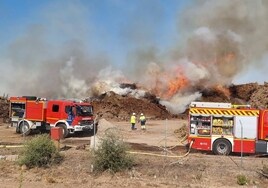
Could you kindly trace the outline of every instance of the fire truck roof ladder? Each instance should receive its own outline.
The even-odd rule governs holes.
[[[224,103],[208,102],[191,102],[190,107],[199,107],[214,108],[230,108],[232,107],[231,103]]]

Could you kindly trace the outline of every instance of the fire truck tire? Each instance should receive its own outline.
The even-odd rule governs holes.
[[[216,140],[213,144],[213,153],[217,155],[229,155],[231,151],[232,145],[231,147],[231,143],[228,140],[224,139],[220,139]]]
[[[20,133],[24,135],[25,136],[29,135],[31,131],[31,130],[29,126],[28,122],[24,121],[20,123],[19,128]]]
[[[65,124],[61,123],[62,124],[57,125],[57,127],[61,127],[63,131],[63,138],[67,138],[69,134],[69,132]]]

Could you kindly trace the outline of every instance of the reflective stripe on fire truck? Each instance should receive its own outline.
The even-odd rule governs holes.
[[[207,115],[223,115],[232,116],[236,115],[243,116],[258,116],[259,114],[259,110],[233,110],[223,109],[225,110],[219,109],[203,109],[195,108],[191,108],[190,110],[190,114],[194,114]]]

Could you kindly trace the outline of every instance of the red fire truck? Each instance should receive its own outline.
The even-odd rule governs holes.
[[[26,135],[30,134],[31,130],[38,129],[41,131],[45,131],[50,130],[51,127],[61,127],[63,130],[63,136],[66,137],[70,134],[77,132],[83,132],[81,131],[92,132],[94,129],[94,125],[93,108],[91,104],[75,100],[47,100],[44,98],[40,98],[33,96],[24,96],[20,97],[10,97],[10,118],[12,126],[16,126],[16,132]]]
[[[247,153],[268,153],[268,109],[259,110],[253,109],[248,105],[233,105],[229,103],[195,102],[191,102],[189,110],[189,129],[188,142],[193,149],[211,151],[215,154],[220,155],[229,155],[231,152],[236,153],[240,152]]]

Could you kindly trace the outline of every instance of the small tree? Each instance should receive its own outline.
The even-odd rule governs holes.
[[[20,165],[25,165],[28,167],[35,167],[35,166],[39,167],[46,166],[52,163],[57,161],[57,162],[62,158],[59,154],[55,145],[48,135],[40,135],[26,142],[21,156],[19,162]]]
[[[119,136],[116,132],[112,130],[108,130],[105,134],[100,140],[100,144],[97,149],[94,153],[94,158],[93,162],[94,170],[100,172],[107,170],[111,171],[113,173],[129,168],[133,166],[134,162],[133,158],[126,151],[130,148],[127,144],[123,142],[123,138]]]

